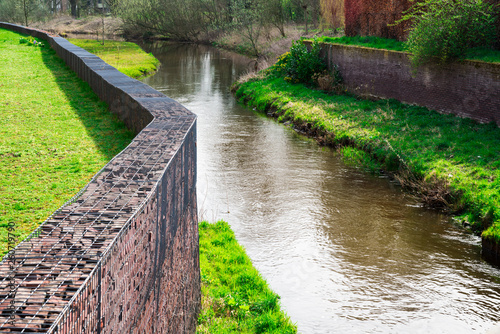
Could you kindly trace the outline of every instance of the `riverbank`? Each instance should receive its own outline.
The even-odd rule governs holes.
[[[127,146],[134,136],[117,118],[109,112],[107,106],[91,90],[89,86],[77,77],[44,41],[38,41],[41,46],[36,46],[33,38],[0,28],[0,80],[1,84],[0,97],[0,175],[5,176],[0,179],[0,227],[0,256],[6,255],[8,243],[7,225],[11,222],[15,223],[14,235],[19,243],[51,214],[72,197],[114,156]]]
[[[108,40],[104,42],[95,40],[70,38],[72,39],[67,39],[72,43],[80,47],[99,57],[107,63],[126,75],[136,79],[154,74],[160,65],[160,62],[151,53],[147,53],[136,44],[131,42]]]
[[[291,84],[267,71],[245,82],[239,82],[233,87],[236,97],[241,101],[283,122],[291,123],[299,131],[316,138],[320,144],[339,147],[349,159],[365,165],[374,170],[383,169],[399,180],[402,186],[418,194],[426,204],[456,215],[461,224],[482,235],[484,239],[500,242],[500,151],[500,129],[494,124],[480,124],[470,120],[442,114],[421,107],[405,105],[394,100],[371,101],[345,94],[336,95],[309,88],[301,84]]]
[[[221,221],[214,224],[203,222],[199,223],[200,243],[200,260],[202,291],[202,308],[198,321],[197,333],[297,333],[296,327],[280,309],[279,296],[270,290],[267,284],[252,264],[242,247],[238,243],[229,225],[225,222]]]

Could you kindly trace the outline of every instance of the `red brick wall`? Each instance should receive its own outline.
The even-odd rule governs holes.
[[[446,65],[428,65],[419,69],[416,75],[412,75],[408,57],[405,53],[342,45],[325,44],[322,51],[330,64],[337,64],[346,86],[353,93],[380,98],[393,98],[406,103],[421,105],[445,113],[449,113],[477,120],[481,122],[489,122],[493,121],[500,125],[500,64],[494,64],[471,61],[464,61]]]

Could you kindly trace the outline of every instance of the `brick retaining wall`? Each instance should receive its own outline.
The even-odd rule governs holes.
[[[181,105],[148,86],[124,75],[95,56],[59,37],[52,37],[45,32],[0,22],[2,27],[47,40],[60,57],[77,73],[127,126],[138,134],[127,148],[109,162],[80,193],[58,210],[0,263],[0,332],[49,333],[194,333],[200,305],[200,282],[196,195],[196,117]]]
[[[445,113],[449,113],[483,122],[495,122],[500,126],[500,64],[487,63],[476,61],[465,61],[444,65],[429,64],[420,68],[416,74],[412,75],[408,56],[403,52],[381,50],[370,48],[336,44],[323,44],[322,49],[323,55],[327,60],[330,67],[334,64],[338,65],[341,74],[347,89],[355,94],[380,98],[393,98],[406,103],[421,105]]]

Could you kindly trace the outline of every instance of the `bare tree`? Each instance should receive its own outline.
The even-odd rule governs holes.
[[[331,27],[336,28],[342,27],[344,22],[344,0],[321,0],[321,10],[323,19],[328,23]]]
[[[282,37],[286,37],[285,30],[285,24],[286,22],[284,5],[285,7],[285,0],[268,0],[264,5],[264,12],[266,15],[266,20],[270,24],[274,26],[279,30]]]
[[[233,14],[236,21],[235,24],[236,31],[245,39],[250,43],[252,56],[259,57],[261,53],[258,42],[259,39],[266,27],[265,16],[265,7],[262,1],[254,1],[240,0],[235,2],[233,9]]]
[[[79,0],[69,0],[71,12],[71,16],[75,17],[73,18],[78,18],[79,16],[79,9],[80,3],[79,5]]]
[[[196,40],[207,23],[202,14],[197,10],[198,6],[197,0],[122,0],[119,5],[119,14],[129,29],[145,32],[152,32],[164,35],[168,37],[180,40]]]
[[[43,19],[48,13],[48,8],[44,0],[0,0],[0,20],[9,22],[18,23],[28,26],[32,21]]]

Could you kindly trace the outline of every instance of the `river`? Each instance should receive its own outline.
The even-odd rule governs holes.
[[[229,90],[231,83],[252,64],[247,58],[206,46],[157,44],[145,47],[161,61],[159,73],[142,81],[179,102],[198,115],[198,203],[200,218],[211,221],[222,220],[228,221],[256,267],[274,290],[280,295],[283,308],[297,325],[300,333],[484,333],[500,320],[500,270],[481,259],[480,239],[455,226],[449,217],[427,209],[383,175],[373,176],[359,168],[345,165],[334,151],[320,147],[313,141],[298,134],[291,128],[275,122],[236,102]]]

